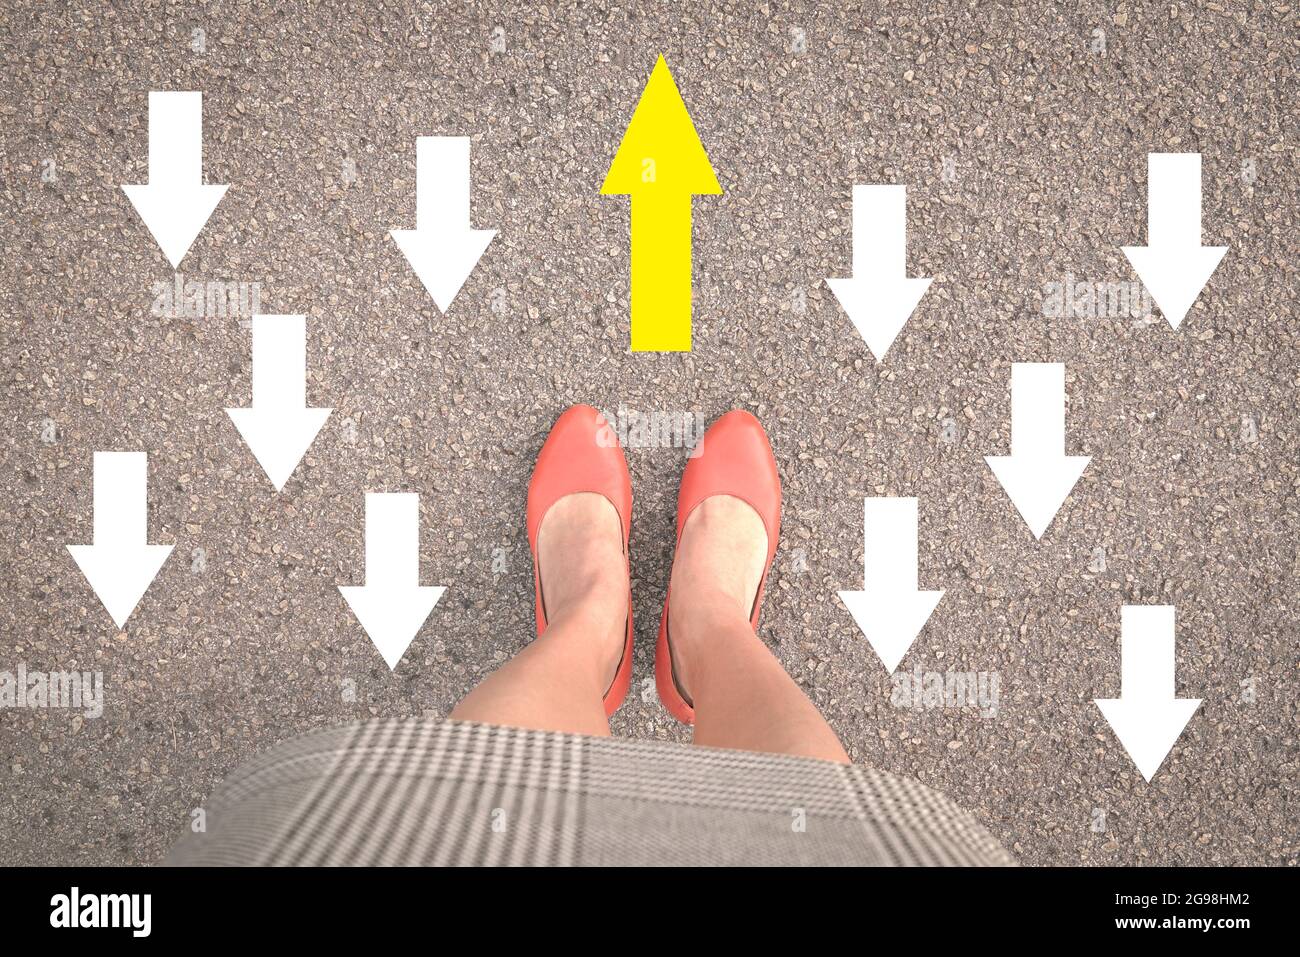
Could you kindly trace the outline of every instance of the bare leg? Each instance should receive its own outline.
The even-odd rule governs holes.
[[[669,624],[675,673],[679,684],[693,701],[695,710],[695,743],[708,746],[790,754],[848,763],[850,759],[825,720],[750,627],[750,609],[763,572],[767,547],[766,532],[759,516],[747,503],[729,496],[713,496],[697,506],[686,523],[674,563]]]
[[[451,712],[452,719],[597,735],[609,735],[602,697],[612,682],[622,657],[627,613],[628,574],[617,513],[605,497],[592,493],[579,493],[559,499],[544,516],[537,540],[548,621],[546,632],[482,682]]]

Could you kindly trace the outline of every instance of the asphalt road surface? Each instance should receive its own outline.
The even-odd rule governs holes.
[[[769,429],[783,475],[786,515],[761,635],[831,722],[855,760],[918,778],[967,806],[1026,864],[1297,863],[1297,327],[1296,8],[1286,3],[1042,4],[1010,11],[973,3],[477,6],[385,3],[50,4],[17,0],[0,20],[2,399],[0,670],[102,672],[103,715],[39,707],[0,711],[0,860],[8,864],[158,862],[218,781],[248,756],[303,730],[374,716],[442,714],[532,637],[532,581],[522,513],[530,465],[553,419],[570,403],[708,420],[735,406],[753,410]],[[119,187],[147,181],[149,91],[202,90],[205,181],[231,187],[180,267],[186,281],[256,284],[261,312],[307,315],[309,402],[335,411],[283,492],[276,494],[223,411],[250,403],[247,317],[167,310],[172,270]],[[601,182],[657,54],[666,55],[725,193],[694,200],[694,351],[684,355],[629,352],[628,200],[598,195]],[[976,674],[997,682],[996,707],[907,707],[835,593],[862,586],[864,496],[918,497],[920,586],[947,592],[898,674]],[[1205,243],[1230,250],[1177,332],[1156,312],[1050,315],[1050,285],[1134,282],[1120,246],[1145,244],[1147,152],[1201,152]],[[850,195],[855,183],[907,184],[909,274],[934,281],[883,363],[877,365],[823,280],[851,268]],[[117,449],[149,452],[149,541],[176,547],[123,631],[116,629],[64,547],[90,541],[92,453]],[[422,581],[449,589],[393,673],[352,617],[335,586],[362,583],[365,491],[420,493]],[[473,225],[499,232],[446,316],[430,300],[387,232],[415,226],[415,138],[424,134],[473,137]],[[1121,606],[1157,603],[1177,606],[1177,693],[1205,700],[1152,782],[1144,781],[1091,700],[1119,695]],[[1066,363],[1068,453],[1093,459],[1047,533],[1036,542],[982,459],[1009,452],[1010,368],[1017,360]],[[653,644],[669,568],[676,486],[687,451],[662,445],[628,450],[636,497],[632,546],[637,643],[633,694],[613,722],[616,735],[689,740],[653,697]]]

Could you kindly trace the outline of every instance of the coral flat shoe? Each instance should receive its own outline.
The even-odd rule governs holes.
[[[539,638],[548,626],[538,558],[538,534],[544,516],[555,502],[567,495],[586,492],[602,495],[613,505],[621,523],[624,557],[628,552],[632,499],[631,482],[625,458],[614,431],[596,409],[585,405],[575,405],[566,410],[555,423],[539,453],[529,486],[527,502],[527,533],[534,566],[537,631]],[[613,681],[604,696],[606,716],[612,715],[622,703],[629,689],[631,679],[633,631],[629,588],[626,636],[622,658]]]
[[[689,460],[685,468],[679,492],[677,516],[677,546],[681,541],[682,531],[692,511],[705,499],[717,495],[729,495],[744,501],[757,512],[764,524],[768,545],[764,572],[753,600],[750,619],[752,627],[756,630],[768,572],[778,544],[781,512],[781,486],[776,463],[766,433],[757,419],[746,411],[734,410],[723,415],[704,434],[701,454]],[[665,602],[656,651],[656,685],[661,702],[673,716],[686,723],[694,723],[694,707],[678,686],[673,670],[669,639],[669,614],[670,590]]]

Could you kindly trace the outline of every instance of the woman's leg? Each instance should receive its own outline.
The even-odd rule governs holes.
[[[610,734],[602,700],[621,662],[626,631],[628,576],[619,517],[606,497],[592,493],[578,493],[561,498],[546,512],[538,533],[538,551],[548,622],[546,632],[478,685],[450,714],[453,719],[529,728],[599,735]]]
[[[694,509],[686,523],[674,561],[671,588],[669,631],[676,678],[695,708],[695,743],[708,746],[790,754],[848,763],[849,759],[831,728],[750,627],[751,606],[763,573],[767,554],[767,537],[761,518],[748,504],[732,496],[709,497]]]

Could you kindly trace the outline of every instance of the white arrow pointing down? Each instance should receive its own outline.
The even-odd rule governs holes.
[[[907,278],[906,273],[906,186],[892,185],[854,185],[852,197],[852,242],[853,276],[849,278],[828,278],[827,283],[874,356],[880,363],[931,283],[931,278]]]
[[[394,670],[431,611],[446,589],[442,586],[419,586],[419,495],[411,493],[367,493],[365,501],[365,550],[366,584],[362,586],[339,586],[340,592],[390,668]]]
[[[149,185],[122,185],[124,192],[175,270],[227,190],[227,185],[204,185],[202,181],[202,93],[188,92],[149,92]]]
[[[122,628],[172,550],[172,545],[147,545],[147,455],[143,452],[95,452],[93,459],[93,545],[67,545],[72,556],[118,628]]]
[[[895,671],[944,594],[942,590],[918,591],[918,507],[917,498],[866,498],[864,505],[864,587],[862,591],[840,590],[839,596],[873,649],[891,674]]]
[[[277,491],[282,490],[331,412],[331,408],[307,408],[305,396],[306,368],[306,340],[305,317],[301,315],[257,315],[252,319],[252,407],[245,409],[225,409]]]
[[[986,456],[985,460],[1024,519],[1036,539],[1042,536],[1090,461],[1090,456],[1065,456],[1064,417],[1064,365],[1060,363],[1014,363],[1012,367],[1011,388],[1012,397],[1011,456]]]
[[[441,311],[445,313],[495,235],[495,230],[478,230],[470,228],[470,140],[466,137],[419,137],[417,141],[416,230],[392,230],[390,234]]]
[[[1144,247],[1121,247],[1145,286],[1173,328],[1178,328],[1227,251],[1227,247],[1202,247],[1202,178],[1200,153],[1149,153],[1148,158],[1148,245]]]
[[[1146,781],[1150,782],[1203,700],[1175,698],[1175,610],[1173,606],[1125,606],[1121,610],[1121,697],[1117,699],[1094,699],[1096,704]]]

